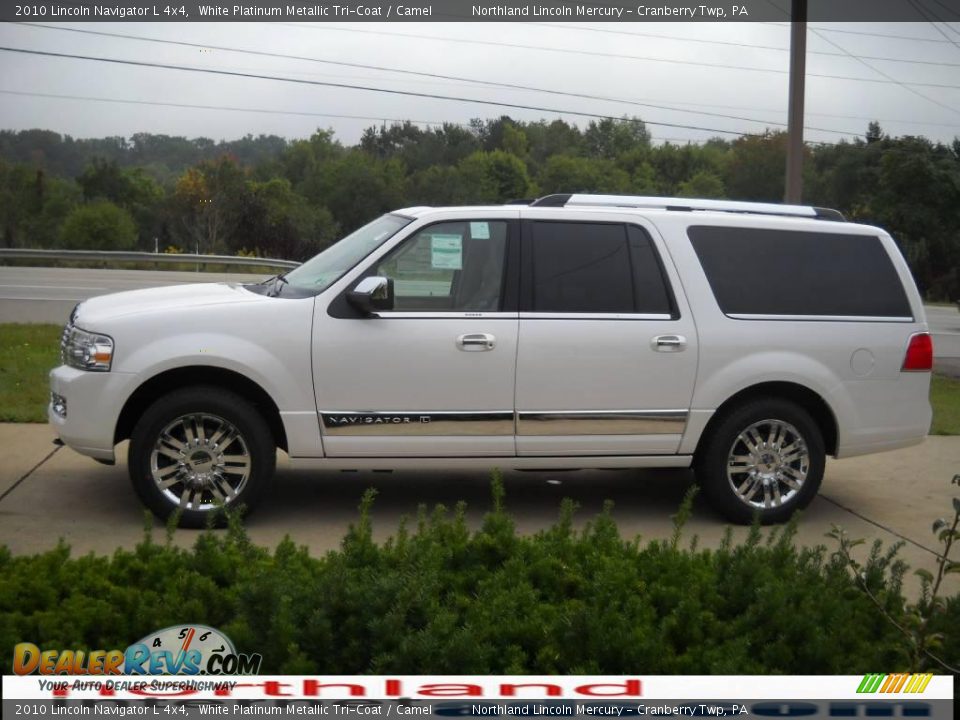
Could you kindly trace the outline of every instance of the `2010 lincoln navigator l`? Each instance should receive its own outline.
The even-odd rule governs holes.
[[[811,501],[821,483],[827,454],[840,458],[920,443],[931,425],[929,390],[932,349],[920,296],[896,244],[882,229],[844,222],[838,212],[808,207],[700,200],[590,195],[553,195],[526,205],[405,209],[381,216],[295,269],[259,284],[200,284],[135,291],[93,298],[76,307],[62,335],[62,365],[51,372],[50,421],[62,441],[80,453],[112,463],[117,443],[129,439],[129,473],[139,498],[162,518],[179,509],[181,524],[198,527],[224,506],[257,504],[271,484],[278,447],[295,466],[325,469],[492,468],[526,469],[692,467],[714,507],[733,521],[779,522]]]

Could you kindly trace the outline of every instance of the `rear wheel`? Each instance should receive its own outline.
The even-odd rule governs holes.
[[[202,527],[208,523],[221,524],[224,519],[223,509],[243,506],[249,511],[259,501],[275,470],[276,450],[269,427],[254,406],[237,394],[217,388],[201,386],[178,390],[154,402],[143,415],[131,435],[128,464],[131,481],[139,497],[158,517],[165,519],[178,509],[181,513],[179,523],[183,527]]]
[[[747,524],[757,515],[762,524],[784,522],[796,511],[807,506],[816,494],[822,481],[825,464],[825,451],[822,433],[808,412],[793,402],[775,398],[753,400],[722,415],[696,455],[695,471],[705,494],[716,509],[733,522]]]

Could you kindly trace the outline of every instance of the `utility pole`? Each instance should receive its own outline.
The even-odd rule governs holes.
[[[788,138],[785,193],[785,203],[798,204],[802,203],[803,183],[802,169],[804,144],[803,136],[804,114],[807,0],[792,0],[788,127]]]

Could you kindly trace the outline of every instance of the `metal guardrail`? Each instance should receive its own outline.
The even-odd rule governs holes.
[[[293,261],[268,258],[209,255],[139,252],[131,251],[62,250],[49,250],[22,248],[0,248],[0,260],[18,258],[56,260],[92,260],[122,262],[139,262],[213,264],[283,268],[288,269],[298,267],[300,263]]]

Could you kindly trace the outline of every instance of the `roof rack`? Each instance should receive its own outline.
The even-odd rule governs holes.
[[[713,211],[811,218],[845,222],[845,218],[838,210],[808,206],[721,200],[618,195],[571,194],[554,194],[542,197],[531,203],[531,206],[544,207],[618,207],[660,209],[689,212],[696,211]]]

